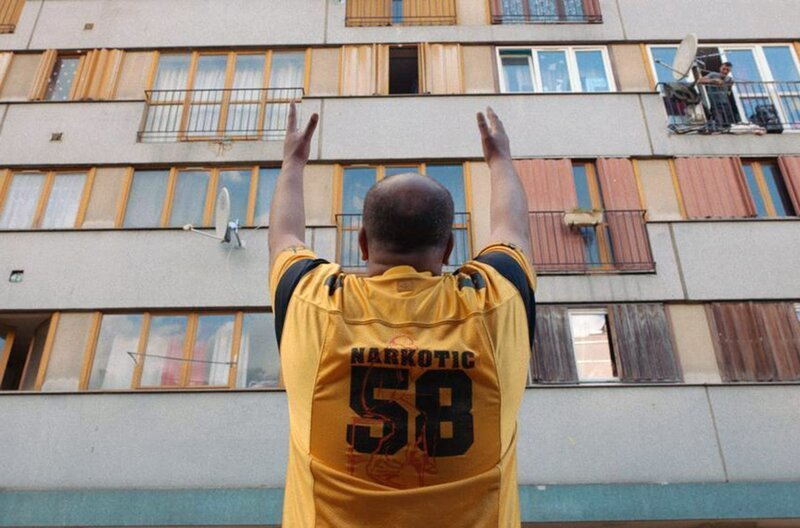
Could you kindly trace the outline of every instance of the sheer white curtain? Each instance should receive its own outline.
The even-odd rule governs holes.
[[[185,99],[191,60],[191,54],[167,54],[160,57],[157,73],[153,86],[153,90],[167,92],[157,92],[152,95],[152,101],[155,105],[149,107],[146,125],[146,131],[156,134],[153,139],[174,140],[175,134],[163,134],[167,132],[176,132],[182,120],[183,104]]]
[[[190,99],[192,103],[189,117],[188,132],[203,135],[215,136],[218,128],[223,96],[222,90],[225,86],[225,79],[227,64],[227,55],[208,55],[199,57]]]
[[[304,87],[305,57],[305,52],[281,52],[273,54],[269,86],[271,91],[268,99],[277,100],[293,99],[300,96],[300,92],[294,89]],[[283,136],[286,126],[286,120],[288,116],[288,103],[272,103],[267,105],[267,117],[265,121],[265,128],[268,132],[267,136],[276,139]]]
[[[15,174],[13,178],[0,212],[0,229],[22,229],[31,228],[33,220],[41,193],[44,186],[46,176],[42,174]]]
[[[264,83],[264,76],[265,54],[258,55],[241,55],[237,56],[233,85],[234,90],[231,95],[226,126],[227,131],[244,135],[257,131],[261,93]]]
[[[558,13],[556,5],[556,0],[529,0],[529,6],[532,17],[538,17],[555,18]]]
[[[206,356],[207,360],[211,362],[209,366],[207,384],[213,386],[227,386],[230,367],[234,322],[231,320],[224,323],[218,328],[208,343],[210,350],[207,349]]]
[[[76,173],[74,174],[60,174],[56,176],[48,200],[41,224],[41,228],[74,228],[86,179],[86,173]]]

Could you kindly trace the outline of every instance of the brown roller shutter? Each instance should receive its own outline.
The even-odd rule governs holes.
[[[577,199],[570,160],[566,159],[554,160],[530,159],[513,161],[528,196],[529,211],[548,214],[529,214],[534,262],[539,271],[556,271],[573,268],[581,270],[585,261],[583,241],[579,232],[570,229],[563,221],[563,212],[577,208]]]
[[[755,215],[755,207],[746,184],[741,162],[738,158],[678,158],[675,163],[679,182],[686,212],[689,218],[714,218],[749,217]]]
[[[590,22],[601,22],[602,20],[601,11],[600,7],[599,0],[583,0],[583,4],[584,14]]]
[[[659,304],[627,304],[610,306],[609,312],[612,328],[612,341],[620,368],[620,377],[622,381],[631,382],[681,382],[682,376],[676,360],[669,327],[663,306]]]
[[[491,18],[491,23],[501,23],[502,21],[503,10],[502,9],[502,0],[490,0]]]
[[[785,156],[779,158],[779,163],[786,185],[789,194],[795,210],[795,214],[800,216],[800,157],[791,157]]]
[[[754,303],[753,307],[758,320],[765,348],[769,351],[774,361],[779,381],[786,381],[800,380],[800,326],[792,303]]]
[[[764,342],[760,323],[755,313],[752,303],[713,303],[707,307],[716,351],[718,364],[723,381],[729,382],[742,381],[777,381],[776,367],[772,356]]]
[[[574,356],[567,308],[558,306],[541,306],[537,306],[534,348],[532,359],[533,380],[542,383],[577,383],[578,379]]]

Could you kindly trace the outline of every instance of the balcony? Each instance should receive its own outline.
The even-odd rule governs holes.
[[[430,25],[453,25],[457,23],[455,0],[429,0],[422,2],[414,0],[348,0],[345,18],[345,25],[349,27],[369,27],[399,25],[425,26]]]
[[[158,90],[145,91],[146,105],[138,138],[140,142],[169,142],[198,140],[206,141],[253,140],[283,140],[288,117],[289,103],[302,100],[304,93],[303,88],[298,88],[238,89]]]
[[[598,0],[491,0],[492,24],[532,24],[587,23],[602,23],[602,17]]]
[[[336,252],[336,260],[345,270],[356,273],[362,273],[366,271],[366,262],[362,261],[358,241],[358,234],[362,225],[362,214],[336,214],[337,235]],[[472,254],[471,227],[470,213],[455,213],[453,228],[453,234],[455,241],[455,245],[449,260],[451,264],[444,267],[444,271],[454,271],[471,258]]]
[[[602,218],[597,225],[573,226],[567,225],[564,211],[529,212],[534,266],[539,274],[583,273],[653,272],[655,267],[643,211],[637,210],[602,211]]]
[[[800,81],[759,82],[736,82],[728,94],[723,87],[708,85],[681,83],[660,83],[659,89],[663,97],[669,123],[669,129],[676,134],[750,134],[761,135],[769,133],[780,133],[793,130],[800,130]]]

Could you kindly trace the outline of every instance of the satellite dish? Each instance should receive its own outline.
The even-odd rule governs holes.
[[[696,35],[692,33],[686,36],[680,44],[676,53],[672,66],[673,75],[674,79],[680,81],[686,79],[689,75],[695,62],[698,48],[698,40]]]
[[[217,197],[215,208],[215,235],[221,239],[225,237],[227,231],[230,218],[230,197],[228,189],[223,186]]]

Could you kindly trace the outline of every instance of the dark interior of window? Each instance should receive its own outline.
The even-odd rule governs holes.
[[[0,325],[14,330],[15,335],[5,372],[0,381],[0,390],[18,390],[22,381],[22,375],[36,330],[50,318],[50,314],[27,314],[19,315],[0,316]]]
[[[419,70],[418,49],[415,45],[408,47],[391,47],[389,51],[389,94],[415,94],[419,93]]]
[[[701,76],[707,75],[710,72],[719,72],[722,64],[722,60],[720,56],[720,52],[719,48],[713,47],[698,47],[697,58],[703,63],[700,63],[701,72]]]

